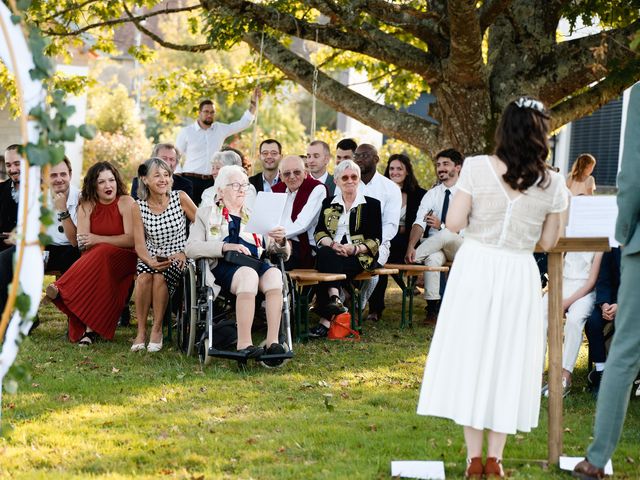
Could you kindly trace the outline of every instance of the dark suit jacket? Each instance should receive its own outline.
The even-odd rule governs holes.
[[[256,191],[257,192],[264,191],[263,184],[262,172],[260,172],[250,177],[249,178],[249,182],[255,187]],[[277,184],[278,183],[282,182],[278,176],[278,180]]]
[[[11,193],[11,189],[12,183],[10,179],[0,183],[0,233],[5,232],[11,232],[16,227],[17,223],[18,205],[13,199]],[[9,247],[0,241],[0,251]]]
[[[620,283],[620,272],[621,253],[620,248],[612,248],[610,252],[605,252],[603,256],[595,288],[596,292],[596,296],[595,305],[601,305],[604,303],[612,304],[617,303],[617,296]]]
[[[335,190],[336,186],[333,175],[329,174],[326,179],[325,183],[324,183],[327,189],[329,198],[333,197],[335,194]]]
[[[623,254],[627,255],[640,252],[640,229],[638,225],[640,218],[640,135],[638,131],[640,123],[640,84],[636,84],[631,89],[627,115],[623,152],[620,173],[618,177],[618,192],[617,197],[618,213],[615,238],[624,245]]]
[[[417,187],[417,189],[412,192],[407,194],[407,200],[406,211],[405,224],[407,232],[410,231],[412,226],[415,221],[420,204],[423,197],[427,191],[421,187]]]
[[[179,175],[173,175],[173,181],[172,190],[176,191],[180,190],[185,192],[192,199],[193,189],[192,184],[190,180]],[[138,200],[137,192],[138,188],[138,177],[134,177],[131,188],[131,195],[134,199]]]

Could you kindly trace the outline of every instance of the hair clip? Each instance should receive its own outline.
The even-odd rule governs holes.
[[[540,101],[526,97],[521,97],[515,101],[516,106],[520,108],[527,108],[535,110],[544,115],[546,115],[544,105]]]
[[[137,172],[138,176],[143,177],[147,175],[148,171],[148,169],[146,165],[145,164],[141,164],[138,168]]]

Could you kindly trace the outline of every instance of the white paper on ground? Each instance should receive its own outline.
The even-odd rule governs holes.
[[[444,463],[441,461],[391,461],[391,476],[396,477],[436,480],[444,480],[445,476]]]
[[[274,228],[282,224],[282,219],[287,197],[286,193],[258,192],[257,197],[253,206],[250,217],[245,229],[246,232],[265,235]]]
[[[611,195],[592,195],[590,196],[583,196],[571,197],[571,202],[569,212],[569,219],[566,230],[566,237],[608,237],[611,247],[615,247],[620,246],[614,237],[615,233],[615,227],[618,211],[616,197]]]
[[[572,471],[578,463],[584,459],[584,457],[568,457],[560,456],[559,459],[559,465],[560,469],[565,470]],[[610,459],[605,466],[604,471],[605,469],[605,474],[609,475],[613,475],[612,463]]]

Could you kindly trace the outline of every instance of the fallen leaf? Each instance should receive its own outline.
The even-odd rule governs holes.
[[[374,424],[373,424],[369,425],[370,432],[371,431],[375,431],[373,432],[377,431],[377,426]]]
[[[256,443],[257,443],[257,439],[254,438],[250,438],[246,440],[246,443],[252,445]]]
[[[167,403],[167,398],[165,397],[160,397],[160,401]]]
[[[112,373],[119,373],[120,371],[121,370],[115,367],[112,367]]]
[[[37,383],[36,383],[32,383],[32,386],[33,388],[37,388],[41,385]]]
[[[282,446],[278,448],[277,452],[280,453],[284,453],[286,450],[287,449],[283,446]]]
[[[63,394],[58,397],[62,402],[66,402],[67,401],[71,398],[70,395],[66,394]]]
[[[626,457],[626,459],[627,463],[634,464],[635,462],[633,458],[631,457]]]
[[[203,386],[201,387],[200,388],[200,392],[203,393],[207,392],[207,388]]]
[[[572,430],[570,428],[566,427],[565,429],[564,427],[564,432],[567,433],[572,433]]]

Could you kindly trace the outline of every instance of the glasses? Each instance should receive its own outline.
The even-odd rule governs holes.
[[[274,157],[280,155],[280,152],[274,150],[272,151],[261,151],[260,154],[265,157],[270,156]]]
[[[340,178],[342,182],[346,182],[350,180],[354,182],[357,182],[359,179],[358,175],[354,174],[350,174],[352,175],[342,175]]]
[[[373,156],[373,153],[371,152],[357,152],[353,154],[353,158],[355,159],[364,158],[369,158]]]
[[[295,170],[291,171],[288,171],[282,172],[282,176],[285,178],[289,178],[293,176],[299,177],[300,176],[304,173],[303,172],[302,170]]]
[[[230,186],[234,191],[243,191],[247,190],[250,184],[248,183],[246,183],[242,184],[237,182],[233,182],[226,185],[226,186]]]

